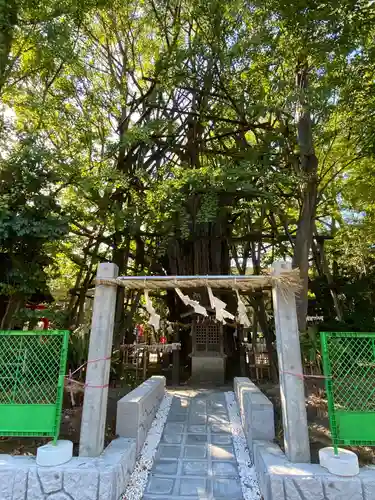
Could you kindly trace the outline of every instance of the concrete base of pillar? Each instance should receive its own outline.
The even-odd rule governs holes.
[[[37,449],[36,462],[38,466],[48,467],[52,466],[56,466],[64,464],[68,462],[72,459],[73,455],[73,445],[72,441],[66,440],[57,440],[56,445],[52,442],[45,445],[41,446]]]
[[[326,447],[319,450],[319,461],[321,466],[325,468],[331,473],[340,476],[354,476],[359,474],[359,464],[357,455],[353,452],[349,450],[343,449],[338,448],[338,455],[334,454],[334,447]]]
[[[207,354],[203,355],[192,355],[192,367],[191,382],[202,383],[213,383],[219,385],[223,385],[225,381],[225,376],[226,356],[211,356]]]

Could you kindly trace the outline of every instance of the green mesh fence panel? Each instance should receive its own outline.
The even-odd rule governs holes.
[[[375,333],[339,332],[321,332],[321,338],[324,373],[326,380],[326,386],[330,424],[333,443],[336,454],[338,445],[362,445],[375,446]]]
[[[56,440],[59,432],[64,384],[64,378],[67,358],[68,340],[69,331],[0,331],[0,436],[51,436]]]

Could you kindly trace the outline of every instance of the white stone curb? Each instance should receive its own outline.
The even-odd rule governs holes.
[[[238,466],[243,496],[245,500],[261,500],[261,495],[255,469],[250,457],[246,439],[243,430],[239,413],[239,409],[235,397],[234,392],[226,392],[225,397],[228,410],[231,429],[235,453]]]
[[[163,399],[153,421],[142,449],[124,494],[121,500],[142,500],[147,483],[149,474],[152,468],[156,451],[160,441],[173,398],[172,395],[166,394]]]

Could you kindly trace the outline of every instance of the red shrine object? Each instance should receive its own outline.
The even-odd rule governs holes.
[[[43,305],[39,305],[29,304],[30,305],[26,305],[26,308],[33,310],[45,310],[47,306]],[[49,328],[49,319],[48,319],[44,317],[38,319],[43,322],[43,329],[46,330]]]

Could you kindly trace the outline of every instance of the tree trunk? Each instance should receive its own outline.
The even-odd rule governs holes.
[[[336,315],[339,321],[344,321],[344,317],[342,307],[337,291],[335,287],[335,283],[330,270],[327,260],[324,247],[324,240],[322,241],[318,241],[316,250],[317,258],[319,264],[318,269],[318,273],[326,277],[333,303]]]
[[[267,319],[266,311],[264,303],[264,296],[262,291],[261,293],[257,294],[255,298],[255,305],[257,308],[257,316],[259,324],[265,338],[267,351],[268,352],[270,367],[271,374],[271,378],[274,383],[278,383],[278,368],[276,351],[273,344],[275,340],[275,336],[273,331],[269,327]]]
[[[19,310],[24,300],[24,296],[18,293],[13,295],[9,296],[9,298],[5,313],[2,319],[0,327],[1,330],[8,330],[12,329],[14,322],[15,318],[14,317]]]
[[[293,267],[299,267],[302,284],[302,289],[296,298],[297,306],[298,325],[301,332],[306,330],[306,323],[308,300],[308,283],[309,255],[311,247],[315,222],[317,198],[317,189],[318,181],[317,174],[318,162],[313,145],[312,124],[311,115],[307,98],[308,84],[308,66],[306,58],[298,62],[296,73],[296,85],[299,93],[298,120],[297,127],[300,156],[299,170],[301,177],[302,190],[301,195],[301,204],[300,213],[296,235],[293,259]]]
[[[124,328],[125,324],[125,287],[118,287],[117,290],[116,304],[115,315],[114,330],[113,339],[113,344],[117,347],[121,344],[123,335],[125,334]],[[119,275],[126,275],[127,271],[129,252],[130,244],[130,240],[128,237],[125,243],[125,248],[121,247],[114,250],[113,255],[113,261],[119,268]]]
[[[216,221],[192,225],[190,239],[176,238],[170,239],[168,250],[168,273],[175,275],[217,275],[221,274],[226,275],[230,273],[230,261],[229,242],[230,228],[226,216],[218,216]]]
[[[8,0],[0,2],[0,95],[6,79],[13,39],[14,29],[17,23],[18,15],[18,0]]]

